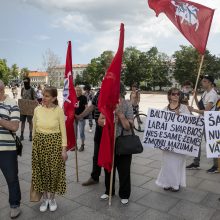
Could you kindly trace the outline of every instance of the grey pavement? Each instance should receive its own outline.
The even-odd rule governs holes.
[[[88,122],[86,128],[85,152],[78,152],[79,174],[79,184],[76,180],[75,152],[68,152],[69,158],[66,164],[67,188],[67,193],[63,196],[57,196],[58,208],[56,212],[52,213],[48,211],[44,213],[40,213],[39,209],[40,203],[31,203],[29,200],[29,192],[31,180],[31,153],[32,149],[31,142],[28,141],[28,124],[26,127],[23,155],[19,159],[19,176],[22,194],[22,205],[21,203],[22,214],[18,219],[56,219],[103,220],[113,219],[162,220],[220,220],[220,203],[218,199],[220,196],[220,174],[209,174],[205,171],[212,166],[212,160],[206,158],[205,151],[203,142],[201,161],[201,170],[195,170],[187,171],[187,187],[176,193],[164,191],[155,184],[156,178],[160,169],[161,151],[152,149],[144,149],[144,153],[137,155],[133,155],[131,170],[131,181],[132,187],[130,200],[128,205],[124,206],[120,204],[120,199],[117,194],[113,197],[112,206],[109,206],[107,201],[100,201],[99,196],[104,193],[104,172],[102,172],[99,184],[86,187],[81,186],[81,183],[89,178],[92,168],[93,143],[94,129],[92,133],[88,133]],[[0,220],[9,219],[8,194],[7,185],[1,172],[0,173]],[[166,96],[160,95],[142,95],[141,111],[151,106],[158,108],[164,107],[167,101]],[[191,162],[193,158],[187,157],[187,164]],[[118,189],[118,181],[116,181],[116,193]],[[138,134],[142,137],[142,133]]]

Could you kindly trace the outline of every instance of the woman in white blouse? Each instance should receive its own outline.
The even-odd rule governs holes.
[[[162,154],[162,164],[160,172],[155,183],[159,186],[164,188],[164,190],[169,190],[173,192],[176,192],[180,190],[180,186],[185,187],[186,185],[186,170],[185,172],[186,162],[185,155],[172,152],[164,150]],[[180,103],[180,90],[176,88],[171,88],[168,92],[168,99],[169,103],[167,107],[164,108],[165,111],[171,111],[176,113],[177,114],[190,114],[189,110],[188,110],[187,106]]]

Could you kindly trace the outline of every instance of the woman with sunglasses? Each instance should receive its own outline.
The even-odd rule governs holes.
[[[185,187],[186,185],[186,170],[185,172],[186,162],[185,155],[172,152],[164,150],[162,154],[162,164],[160,172],[155,183],[159,186],[164,188],[164,190],[169,190],[173,192],[176,192],[180,190],[180,186]],[[177,114],[190,114],[190,113],[186,105],[181,104],[180,99],[180,90],[176,88],[171,88],[168,92],[168,102],[169,102],[168,106],[163,109],[166,111],[171,111],[176,113]]]

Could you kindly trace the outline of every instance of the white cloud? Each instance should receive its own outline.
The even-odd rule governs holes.
[[[101,52],[106,49],[112,48],[116,49],[119,32],[119,26],[122,21],[125,25],[125,45],[130,46],[136,46],[138,49],[145,50],[157,44],[157,42],[163,38],[171,38],[175,39],[175,37],[181,35],[178,31],[165,15],[160,14],[158,18],[155,17],[155,13],[148,7],[147,0],[112,0],[110,1],[100,0],[23,0],[17,0],[27,4],[29,4],[44,10],[57,13],[59,17],[53,22],[52,26],[58,28],[63,28],[69,31],[79,32],[84,35],[91,36],[89,40],[81,45],[79,50],[82,52],[100,51]],[[211,30],[211,34],[215,34],[220,33],[220,0],[214,0],[210,1],[204,0],[191,0],[193,1],[207,6],[216,9]]]
[[[38,35],[34,36],[35,39],[41,41],[49,40],[51,38],[49,36],[45,35]]]
[[[57,19],[52,25],[53,27],[58,28],[63,27],[67,30],[72,30],[76,32],[84,32],[91,31],[93,28],[92,24],[90,23],[84,15],[79,14],[75,14],[73,15],[69,14],[65,16],[65,17]]]

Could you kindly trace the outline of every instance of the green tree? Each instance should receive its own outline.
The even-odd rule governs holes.
[[[10,74],[12,79],[17,79],[19,74],[19,69],[17,65],[18,64],[13,64],[10,69]]]
[[[79,79],[86,84],[90,84],[93,86],[98,86],[101,82],[113,58],[113,52],[111,51],[105,51],[97,58],[93,58],[88,66],[82,75],[82,79]]]
[[[125,49],[123,58],[123,62],[124,66],[123,65],[122,79],[124,82],[126,86],[130,86],[134,83],[136,83],[140,82],[144,80],[146,75],[146,68],[145,70],[144,65],[146,62],[146,58],[145,54],[140,51],[134,47],[129,47]]]
[[[7,65],[7,63],[6,59],[0,59],[0,80],[1,78],[6,85],[9,83],[10,69]]]
[[[155,87],[159,86],[159,88],[161,91],[162,87],[166,87],[171,85],[170,80],[171,77],[169,73],[170,71],[170,58],[164,53],[160,53],[156,47],[152,47],[150,50],[145,53],[146,55],[145,70],[146,68],[146,77],[145,81],[147,82],[148,87],[153,87],[155,90]]]
[[[181,84],[186,80],[188,80],[195,84],[198,73],[200,61],[201,61],[201,57],[199,53],[196,50],[196,49],[191,46],[180,46],[181,50],[175,52],[173,56],[174,60],[173,65],[173,71],[175,79]],[[207,50],[206,51],[204,58],[204,62],[202,67],[201,74],[207,74],[212,75],[216,78],[220,78],[220,58],[213,55]]]

